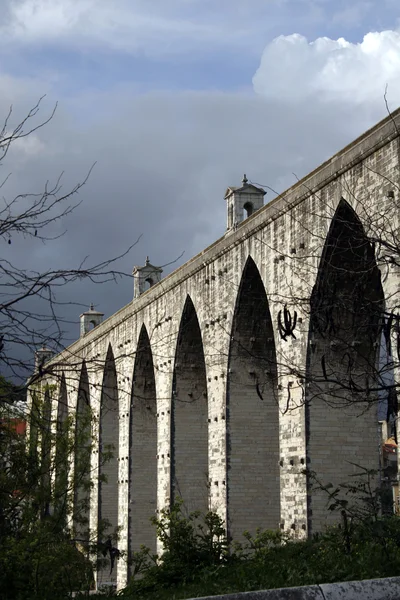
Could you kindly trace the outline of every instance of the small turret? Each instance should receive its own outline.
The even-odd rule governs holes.
[[[47,362],[51,359],[53,355],[53,351],[45,346],[41,346],[43,347],[39,349],[35,352],[35,373],[38,373],[46,362]]]
[[[99,312],[95,310],[92,303],[89,310],[80,315],[80,337],[84,336],[87,333],[98,325],[103,321],[104,313]]]
[[[161,275],[164,270],[160,267],[155,266],[150,263],[149,257],[146,257],[145,266],[140,267],[135,265],[133,272],[134,284],[134,298],[137,298],[151,287],[157,283],[161,282]]]
[[[226,189],[225,198],[227,202],[227,231],[231,231],[235,230],[237,226],[256,211],[260,209],[264,204],[264,197],[267,191],[250,183],[249,183],[245,173],[242,180],[242,185],[238,187],[233,186]]]

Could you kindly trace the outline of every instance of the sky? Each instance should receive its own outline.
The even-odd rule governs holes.
[[[80,207],[52,227],[51,234],[66,232],[59,240],[45,243],[16,237],[9,247],[4,239],[2,253],[25,269],[74,268],[86,257],[92,264],[122,253],[140,237],[133,250],[116,265],[129,275],[135,265],[143,265],[147,254],[153,264],[165,266],[166,275],[224,234],[226,223],[225,188],[239,184],[245,172],[250,180],[269,187],[266,202],[301,178],[387,114],[384,100],[385,86],[390,110],[400,106],[400,4],[394,0],[142,0],[0,0],[0,118],[14,105],[10,126],[18,121],[45,94],[36,122],[46,118],[57,101],[57,110],[51,122],[15,145],[1,166],[3,176],[10,174],[0,193],[8,202],[14,195],[36,192],[63,173],[63,192],[82,180],[95,162],[90,178],[79,194]],[[66,328],[66,344],[79,337],[79,313],[91,303],[107,317],[132,300],[132,280],[127,276],[114,283],[97,286],[84,281],[59,291],[60,298],[77,304],[64,309],[72,324]]]

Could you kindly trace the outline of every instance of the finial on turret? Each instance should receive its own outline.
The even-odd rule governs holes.
[[[248,180],[245,173],[243,176],[242,182],[244,186],[246,184],[248,183]]]
[[[94,305],[92,302],[90,305],[90,310],[89,308],[90,311],[94,311]]]
[[[146,257],[145,265],[148,266],[150,263],[149,256]]]

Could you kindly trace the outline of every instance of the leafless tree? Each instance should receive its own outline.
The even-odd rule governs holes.
[[[52,225],[61,221],[78,207],[82,200],[79,195],[92,173],[93,165],[82,180],[66,191],[62,190],[62,173],[52,182],[46,181],[39,193],[20,194],[10,198],[3,198],[0,205],[0,240],[5,244],[11,245],[0,259],[0,375],[17,378],[21,385],[32,374],[34,353],[40,347],[48,347],[55,352],[62,351],[66,324],[64,304],[56,296],[60,288],[76,281],[85,280],[97,283],[104,283],[127,275],[116,268],[118,261],[130,251],[137,241],[119,255],[98,263],[92,263],[86,258],[74,267],[65,269],[30,269],[19,266],[16,260],[8,258],[19,238],[28,238],[35,244],[49,242],[64,234],[51,235]],[[39,120],[43,97],[17,125],[11,126],[13,111],[11,107],[0,131],[0,167],[4,168],[11,148],[20,140],[33,134],[51,121],[55,113],[57,105],[46,118]],[[9,176],[4,176],[0,188],[4,188]]]

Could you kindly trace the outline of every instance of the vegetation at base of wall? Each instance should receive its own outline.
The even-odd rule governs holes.
[[[88,589],[93,586],[93,572],[91,563],[78,549],[76,544],[68,533],[62,533],[53,519],[46,519],[45,523],[39,520],[30,524],[29,530],[21,531],[16,537],[8,536],[2,545],[2,555],[0,561],[0,581],[1,599],[6,600],[56,600],[69,597],[72,590],[81,589]]]
[[[184,557],[170,557],[157,566],[149,563],[142,567],[142,578],[132,579],[120,596],[134,600],[174,600],[255,590],[394,576],[400,574],[400,520],[396,516],[381,519],[374,524],[370,523],[355,526],[352,532],[352,550],[347,551],[342,527],[332,527],[322,534],[306,541],[291,541],[278,532],[260,531],[253,537],[248,535],[245,543],[231,548],[231,553],[202,560],[202,548],[203,542],[199,539],[188,548],[191,559],[186,562]],[[192,560],[197,553],[197,563]]]
[[[78,427],[72,418],[66,418],[63,423],[52,423],[50,412],[52,387],[48,385],[43,389],[36,385],[33,391],[32,409],[29,439],[25,436],[26,415],[24,406],[18,403],[21,397],[20,389],[0,376],[0,599],[5,600],[57,600],[71,597],[71,593],[80,590],[88,590],[94,587],[94,570],[107,562],[101,552],[104,545],[98,542],[103,538],[108,523],[101,523],[96,536],[89,537],[88,528],[87,493],[74,499],[74,529],[69,528],[67,516],[71,515],[74,490],[83,489],[89,492],[91,488],[90,467],[87,458],[91,442],[91,436],[88,426],[94,418],[89,411]],[[79,458],[74,461],[75,470],[73,480],[69,483],[67,475],[68,457],[75,454]],[[102,462],[109,460],[110,452],[103,452]]]
[[[131,565],[132,576],[128,585],[120,594],[124,598],[135,600],[174,600],[236,592],[395,576],[400,574],[400,519],[393,514],[385,515],[388,494],[379,487],[374,487],[377,472],[360,468],[351,482],[338,485],[322,484],[312,472],[307,473],[314,492],[323,492],[327,499],[327,512],[337,513],[338,523],[307,540],[293,540],[289,534],[278,531],[257,530],[255,536],[245,531],[242,542],[228,542],[223,522],[217,514],[211,512],[204,515],[198,513],[184,514],[184,505],[180,500],[169,510],[162,511],[159,518],[152,519],[165,550],[161,559],[153,555],[144,547],[132,556]]]
[[[277,545],[273,540],[278,536],[275,532],[263,532],[255,537],[260,544],[258,550],[248,555],[234,553],[219,564],[198,565],[196,569],[187,571],[178,582],[175,578],[175,574],[162,565],[153,568],[140,580],[131,582],[121,594],[124,597],[139,600],[157,599],[164,600],[174,600],[255,590],[374,578],[400,575],[400,524],[397,518],[388,518],[380,523],[381,530],[379,535],[390,536],[384,542],[361,530],[354,532],[354,546],[350,554],[345,551],[342,541],[342,532],[338,528],[329,530],[324,534],[310,541],[296,542],[292,541]]]
[[[288,534],[278,531],[245,532],[241,542],[228,540],[223,520],[214,512],[188,514],[181,499],[152,519],[158,537],[164,549],[162,556],[154,555],[145,547],[128,558],[131,577],[127,587],[118,594],[128,600],[173,600],[244,591],[400,575],[400,519],[388,514],[387,498],[376,482],[377,473],[359,467],[359,473],[350,482],[336,486],[321,483],[313,472],[306,472],[312,493],[325,493],[327,513],[337,513],[338,524],[309,540],[293,541]],[[52,491],[48,478],[43,477],[43,465],[48,465],[46,449],[58,448],[59,460],[55,460],[54,480],[57,481],[57,468],[66,454],[70,455],[78,447],[85,449],[89,441],[84,421],[82,430],[77,433],[73,423],[65,422],[65,430],[49,431],[45,399],[48,388],[35,401],[35,419],[30,422],[41,433],[40,462],[37,444],[29,444],[9,426],[4,411],[0,429],[0,450],[4,463],[0,472],[0,597],[5,600],[58,600],[71,597],[71,591],[84,590],[83,598],[93,586],[93,571],[101,565],[95,557],[102,555],[97,538],[84,547],[74,532],[69,531],[65,517],[72,512],[69,503],[72,489],[59,495],[66,502],[57,502],[57,484]],[[75,462],[79,485],[89,485],[86,459]],[[83,499],[79,521],[84,529],[87,519]],[[126,555],[119,558],[121,568],[126,568]],[[11,421],[18,416],[18,411],[13,409]]]

